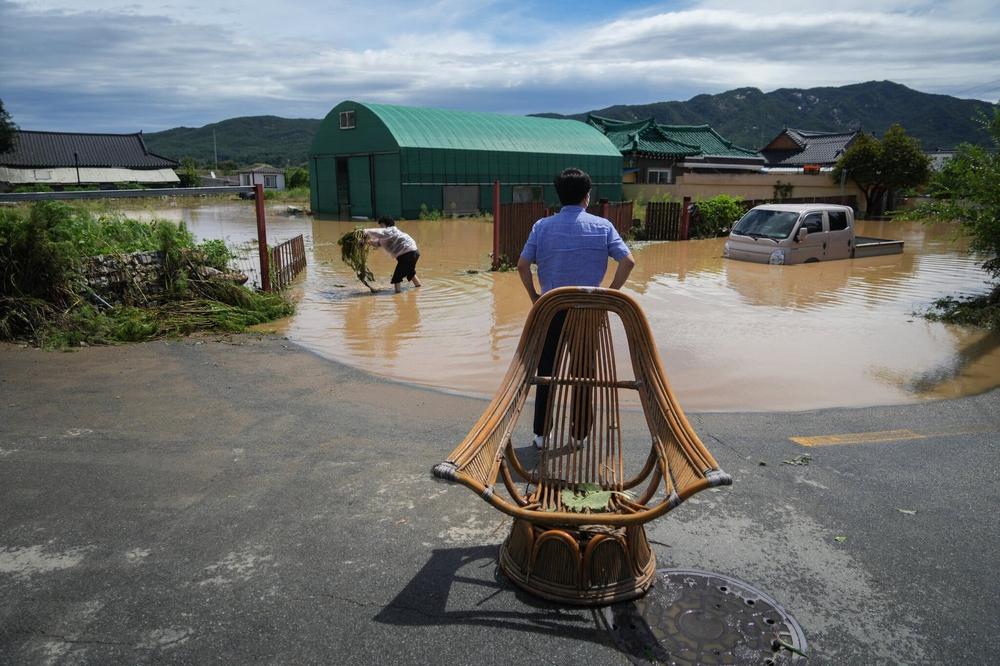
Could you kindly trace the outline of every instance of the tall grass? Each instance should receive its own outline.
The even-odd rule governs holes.
[[[30,341],[39,345],[60,347],[85,342],[97,344],[141,340],[167,335],[185,334],[198,330],[241,331],[248,326],[291,314],[294,306],[281,295],[257,294],[230,282],[201,278],[203,265],[224,270],[231,254],[221,241],[211,241],[198,245],[185,227],[165,220],[147,224],[115,214],[102,215],[58,201],[39,202],[30,209],[0,209],[0,339]],[[163,302],[153,307],[109,306],[90,288],[84,274],[85,260],[91,256],[124,254],[140,251],[161,251],[163,258]]]

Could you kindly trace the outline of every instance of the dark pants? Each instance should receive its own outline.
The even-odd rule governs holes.
[[[420,256],[419,251],[411,251],[401,255],[396,258],[397,264],[391,279],[391,284],[401,283],[404,278],[411,281],[415,275],[416,263]]]
[[[591,409],[591,387],[578,387],[572,388],[571,411],[571,435],[577,439],[583,439],[589,432],[592,420]],[[551,377],[555,363],[559,339],[565,322],[567,311],[563,310],[554,315],[547,332],[537,371],[538,376]],[[546,423],[550,390],[550,385],[539,384],[536,388],[533,428],[534,435],[547,435]]]

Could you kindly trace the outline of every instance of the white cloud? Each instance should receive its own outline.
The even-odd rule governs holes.
[[[295,10],[273,3],[190,7],[142,2],[131,5],[96,0],[83,12],[67,1],[22,4],[0,1],[4,38],[0,43],[5,105],[24,128],[154,130],[183,124],[198,125],[238,115],[272,114],[296,117],[320,117],[344,98],[520,113],[543,111],[577,112],[612,104],[661,101],[748,85],[765,89],[834,85],[888,78],[921,90],[992,99],[1000,98],[1000,33],[997,10],[989,3],[966,0],[955,3],[842,0],[832,12],[829,3],[809,0],[730,3],[706,1],[673,11],[632,10],[606,18],[576,12],[589,22],[571,28],[533,11],[531,4],[443,0],[425,5],[375,0],[362,3],[297,2]]]

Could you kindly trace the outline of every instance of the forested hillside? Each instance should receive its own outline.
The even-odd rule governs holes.
[[[860,127],[881,136],[892,123],[900,123],[910,135],[919,139],[925,150],[954,147],[962,142],[989,145],[989,135],[977,120],[980,111],[989,113],[991,105],[986,102],[920,92],[896,83],[884,81],[842,86],[804,89],[787,88],[765,93],[755,88],[741,88],[714,95],[699,95],[687,101],[661,102],[643,105],[617,105],[591,111],[595,114],[617,119],[643,119],[651,117],[664,124],[709,124],[734,143],[757,150],[786,127],[820,131],[841,131]],[[574,115],[540,114],[549,117],[569,117],[583,120],[588,115],[584,113]]]
[[[144,135],[147,146],[153,153],[179,160],[189,156],[205,166],[214,165],[213,131],[219,162],[231,161],[239,165],[266,163],[276,167],[297,166],[306,161],[309,148],[321,121],[317,119],[287,119],[274,116],[254,116],[230,119],[196,128],[182,127]]]
[[[920,92],[889,81],[831,87],[800,89],[787,88],[765,93],[755,88],[741,88],[713,95],[699,95],[687,101],[660,102],[642,105],[617,105],[591,111],[595,114],[620,119],[643,119],[651,117],[664,124],[709,124],[734,143],[751,148],[760,148],[785,127],[822,131],[840,131],[860,127],[881,136],[892,123],[899,123],[928,150],[954,147],[962,142],[989,145],[989,137],[978,120],[980,112],[990,112],[991,105],[986,102]],[[274,116],[256,116],[230,119],[196,128],[183,127],[145,135],[146,143],[153,152],[176,159],[191,157],[206,166],[214,165],[213,130],[220,163],[230,160],[239,165],[262,163],[283,167],[304,164],[321,119],[286,119]],[[543,113],[539,116],[585,119],[588,112],[567,116]]]

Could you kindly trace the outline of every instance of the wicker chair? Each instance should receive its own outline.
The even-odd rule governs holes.
[[[492,403],[458,447],[432,471],[434,476],[466,485],[499,510],[514,518],[511,531],[501,548],[499,563],[505,574],[524,590],[551,600],[579,604],[603,604],[635,598],[650,588],[655,570],[655,556],[646,539],[644,523],[666,513],[699,490],[732,483],[695,434],[668,385],[646,318],[635,300],[619,291],[595,288],[564,287],[544,294],[531,309],[513,360]],[[534,466],[523,462],[511,443],[511,435],[532,386],[548,385],[545,443]],[[637,391],[650,436],[648,454],[627,454],[620,426],[620,392]],[[565,318],[551,376],[539,376],[537,370],[549,325],[558,314]],[[616,314],[624,328],[634,379],[618,379],[610,314]],[[579,510],[577,497],[606,502],[600,508]],[[505,495],[496,488],[498,478],[502,479]]]

